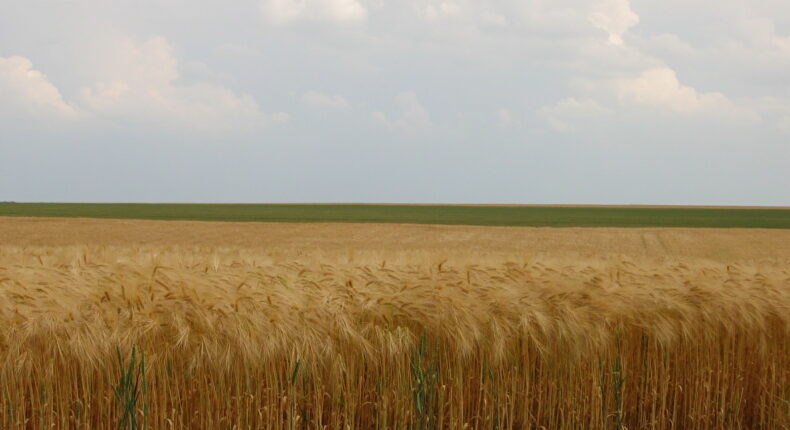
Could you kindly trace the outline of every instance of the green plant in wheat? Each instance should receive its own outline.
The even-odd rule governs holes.
[[[611,375],[612,391],[615,411],[610,415],[608,411],[608,396],[607,394],[609,390],[607,372],[607,368],[604,361],[600,355],[598,356],[599,380],[599,385],[601,401],[601,428],[607,428],[607,420],[613,416],[615,422],[613,428],[617,430],[625,430],[624,400],[625,378],[622,360],[621,347],[621,334],[619,328],[615,334],[615,344],[616,348],[615,353],[612,359]]]
[[[139,358],[139,363],[135,346],[133,344],[128,365],[124,360],[120,348],[117,348],[117,357],[120,370],[120,377],[117,385],[114,390],[118,413],[117,430],[129,430],[146,429],[146,421],[148,413],[145,401],[147,390],[145,371],[145,355],[141,352]],[[142,407],[142,420],[138,421],[137,411],[138,407]]]
[[[621,335],[619,329],[616,333],[616,352],[612,369],[612,377],[614,396],[616,411],[615,417],[616,429],[620,430],[624,429],[624,406],[623,393],[625,380],[621,357]]]
[[[414,382],[414,403],[416,423],[416,428],[422,430],[435,428],[437,424],[437,389],[439,376],[438,363],[438,343],[432,348],[430,348],[427,332],[421,335],[419,346],[412,355],[412,371]]]

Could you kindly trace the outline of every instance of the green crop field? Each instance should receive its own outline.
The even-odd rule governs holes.
[[[347,222],[370,223],[403,223],[497,226],[602,227],[697,227],[720,228],[790,228],[790,209],[626,207],[490,206],[394,205],[228,204],[95,204],[70,203],[0,203],[0,216],[117,218],[123,219],[181,220],[252,222]]]

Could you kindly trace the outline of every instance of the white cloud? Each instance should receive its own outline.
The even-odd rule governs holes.
[[[39,71],[34,69],[31,61],[25,57],[14,56],[7,58],[0,57],[0,113],[8,109],[9,113],[3,115],[42,117],[50,116],[65,117],[73,117],[78,113],[74,107],[65,102],[59,90]]]
[[[261,0],[260,9],[265,19],[277,25],[284,25],[298,21],[318,21],[344,23],[360,22],[367,20],[367,10],[359,1],[355,0]]]
[[[589,17],[591,23],[596,27],[604,31],[608,34],[610,43],[617,45],[622,45],[623,41],[622,36],[632,27],[639,23],[639,16],[631,10],[629,0],[602,0],[594,5]]]
[[[732,122],[743,124],[754,124],[761,120],[760,112],[772,112],[772,116],[777,118],[784,114],[787,103],[778,99],[763,100],[743,99],[736,103],[720,92],[701,92],[692,87],[682,84],[673,70],[665,66],[646,70],[635,77],[606,80],[575,79],[576,87],[588,95],[586,98],[568,97],[554,105],[541,108],[537,115],[546,121],[551,128],[563,132],[573,131],[584,121],[611,113],[625,114],[629,112],[641,112],[636,116],[643,116],[645,121],[658,112],[666,112],[691,118],[707,118],[726,119]]]
[[[790,133],[790,99],[778,97],[763,97],[752,101],[750,104],[768,123],[774,123],[778,129],[786,133]]]
[[[561,100],[556,105],[542,107],[537,114],[543,119],[554,129],[561,132],[570,132],[576,129],[576,123],[600,117],[611,113],[611,110],[601,105],[593,99],[578,99],[571,97]]]
[[[84,108],[98,116],[122,122],[137,124],[161,124],[192,128],[202,131],[222,132],[260,129],[289,120],[287,114],[282,113],[268,114],[261,112],[256,101],[250,95],[240,95],[224,87],[206,82],[200,82],[188,84],[178,83],[179,67],[171,47],[164,38],[156,37],[140,44],[129,40],[118,43],[115,57],[109,60],[112,75],[103,81],[82,89],[81,100]]]
[[[507,126],[512,125],[514,121],[513,114],[509,110],[504,108],[499,108],[501,109],[496,110],[495,114],[497,119],[497,123],[501,126]]]
[[[343,97],[339,95],[331,95],[314,91],[308,91],[303,94],[301,99],[304,104],[310,107],[316,108],[336,110],[348,110],[350,107],[350,103]]]
[[[373,112],[372,117],[374,121],[388,128],[400,130],[406,132],[413,132],[418,130],[430,128],[432,124],[428,111],[420,102],[414,92],[401,92],[395,98],[395,103],[398,107],[399,111],[399,116],[391,117],[381,112]]]
[[[238,44],[230,43],[224,43],[216,48],[216,51],[222,54],[241,57],[248,57],[253,58],[260,55],[260,52],[257,50],[248,46]]]
[[[740,16],[736,23],[737,30],[742,36],[747,45],[752,48],[758,48],[766,50],[780,56],[790,56],[790,36],[784,36],[777,34],[776,25],[775,21],[771,17],[757,16],[748,13],[744,16]]]
[[[784,132],[788,134],[790,134],[790,115],[787,115],[779,120],[777,123],[778,128]]]
[[[507,25],[508,21],[502,13],[502,8],[493,8],[489,3],[466,0],[443,0],[439,1],[433,1],[424,6],[424,2],[419,2],[417,9],[418,15],[429,21],[451,21],[472,24],[477,24],[486,27],[503,27]]]
[[[424,7],[424,16],[428,19],[435,20],[456,17],[462,14],[461,6],[457,3],[453,1],[442,1],[436,4],[430,4]]]
[[[754,110],[738,106],[722,93],[716,92],[701,93],[692,87],[683,85],[679,81],[675,73],[672,69],[664,67],[647,70],[637,77],[621,79],[615,82],[615,89],[620,103],[650,106],[682,114],[700,114],[742,120],[746,122],[753,122],[759,120],[759,116]]]
[[[663,34],[654,35],[646,39],[640,40],[638,42],[641,48],[659,54],[670,55],[676,57],[685,57],[687,58],[696,54],[696,50],[689,44],[681,39],[677,35],[669,33],[661,33]]]

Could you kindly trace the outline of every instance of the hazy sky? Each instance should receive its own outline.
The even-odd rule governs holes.
[[[0,201],[391,202],[750,204],[790,205],[790,4],[785,0],[500,0],[319,0],[179,1],[1,0],[0,5]]]

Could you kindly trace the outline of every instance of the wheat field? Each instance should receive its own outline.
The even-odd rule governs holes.
[[[527,229],[406,226],[294,226],[95,220],[28,220],[0,219],[0,428],[381,429],[607,429],[676,428],[680,429],[789,428],[790,418],[790,235],[787,231],[619,229]]]

